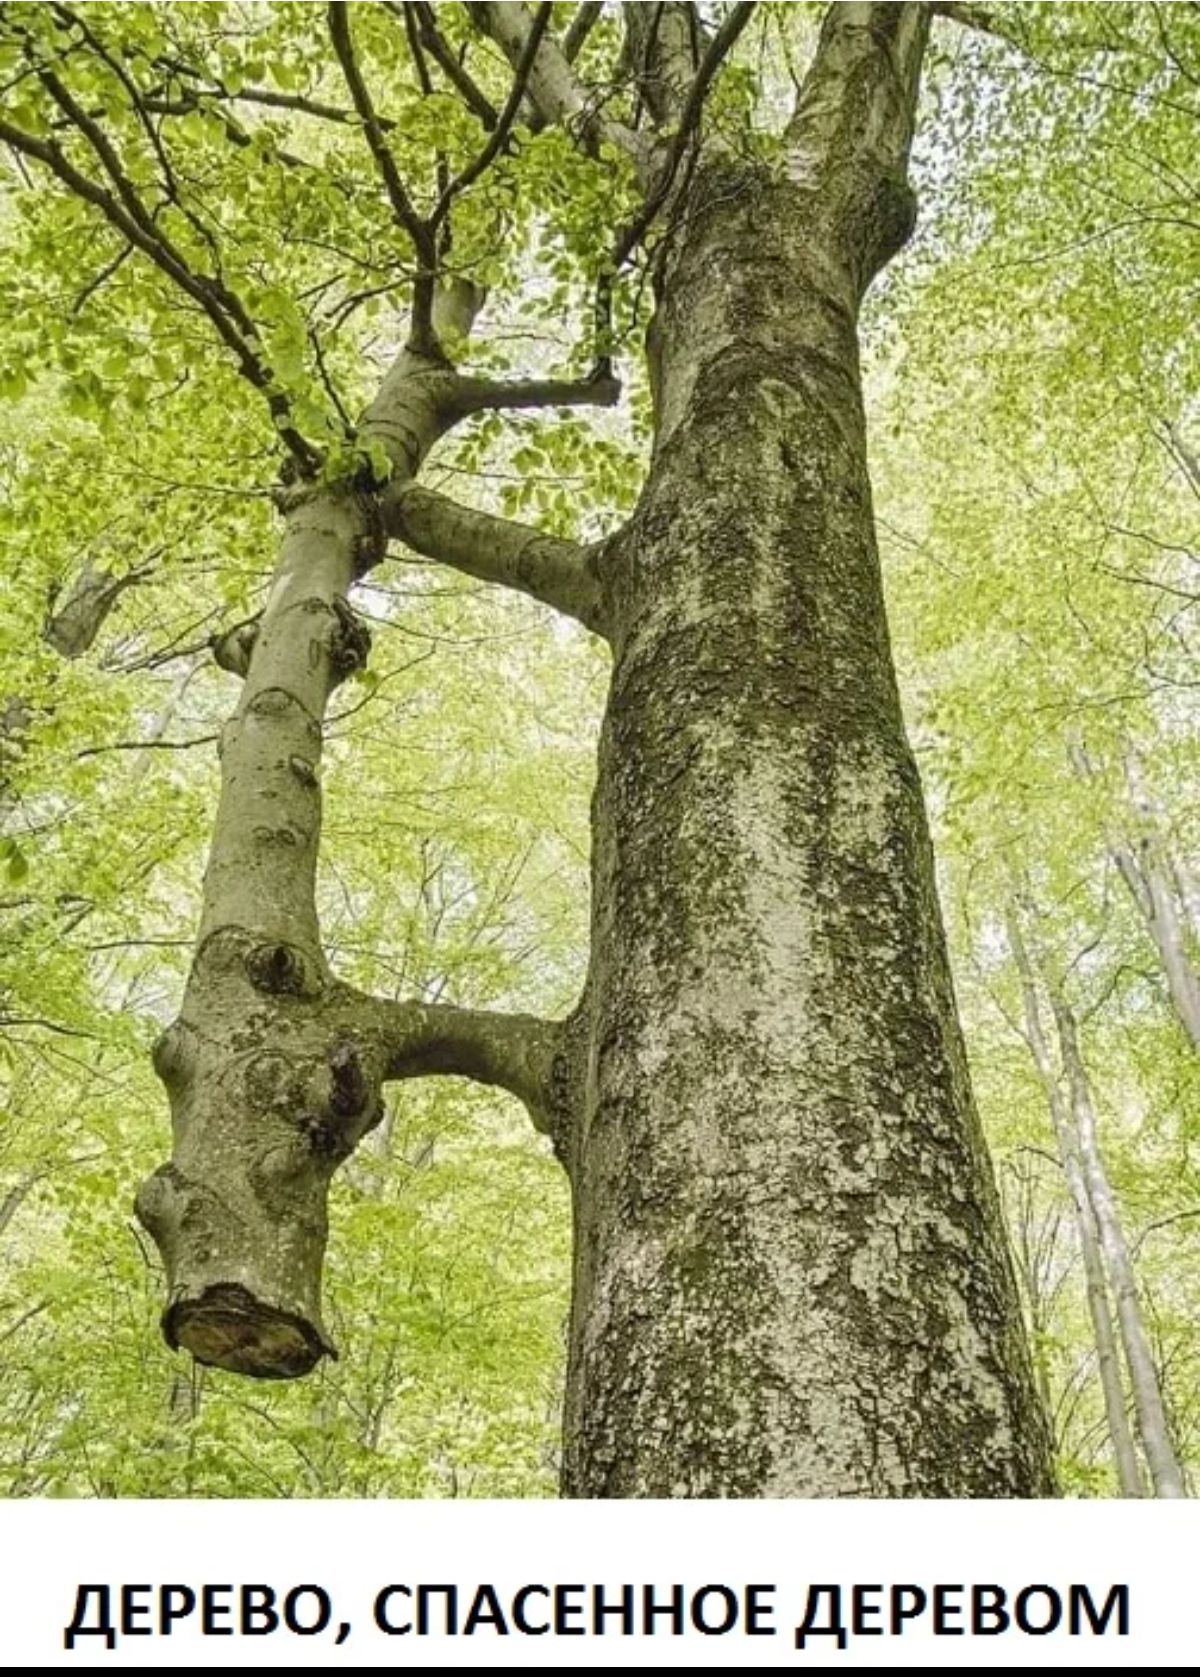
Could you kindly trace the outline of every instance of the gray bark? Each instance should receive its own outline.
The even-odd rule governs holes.
[[[1200,977],[1196,970],[1190,945],[1196,931],[1192,921],[1194,896],[1187,866],[1172,855],[1162,839],[1163,814],[1150,795],[1134,751],[1124,753],[1125,778],[1140,832],[1129,833],[1130,822],[1107,821],[1108,852],[1154,945],[1176,1015],[1193,1046],[1200,1048]],[[1077,744],[1070,753],[1075,770],[1084,778],[1097,772],[1083,747]]]
[[[661,273],[650,347],[658,429],[650,477],[631,525],[608,549],[602,569],[615,662],[594,802],[593,940],[583,1109],[570,1146],[577,1238],[563,1484],[575,1496],[1038,1495],[1052,1488],[1046,1427],[1033,1385],[990,1169],[973,1109],[949,977],[921,794],[895,691],[874,538],[855,332],[859,302],[872,275],[906,239],[914,212],[904,168],[926,19],[919,6],[834,6],[791,133],[791,164],[784,177],[709,152],[698,165]]]
[[[1154,942],[1176,1013],[1193,1046],[1200,1049],[1200,977],[1194,967],[1188,943],[1186,893],[1183,870],[1174,863],[1161,838],[1162,813],[1155,808],[1135,753],[1126,753],[1126,780],[1143,831],[1134,843],[1117,842],[1112,855]]]
[[[1142,1473],[1129,1420],[1107,1278],[1096,1219],[1083,1166],[1073,1111],[1065,1100],[1058,1073],[1044,1029],[1035,974],[1021,930],[1017,909],[1010,908],[1007,919],[1008,937],[1021,982],[1025,1037],[1042,1083],[1055,1134],[1059,1157],[1074,1211],[1085,1282],[1086,1295],[1110,1441],[1121,1495],[1132,1498],[1145,1495]]]
[[[143,566],[124,576],[116,576],[88,561],[64,598],[53,602],[44,625],[45,640],[62,656],[71,660],[79,659],[92,647],[98,634],[123,594],[142,580],[153,566]]]
[[[577,1230],[563,1488],[575,1495],[1043,1495],[1053,1490],[1048,1429],[1034,1386],[993,1183],[970,1092],[948,969],[921,793],[895,690],[875,544],[858,365],[857,308],[873,275],[906,240],[915,212],[905,168],[929,14],[917,4],[832,6],[779,171],[693,141],[700,97],[682,96],[679,16],[638,60],[657,109],[684,113],[669,142],[624,129],[587,96],[549,35],[526,84],[543,121],[565,123],[588,150],[614,143],[634,157],[650,203],[673,220],[658,249],[651,359],[657,431],[649,479],[629,526],[595,550],[548,542],[412,487],[428,448],[480,395],[423,338],[396,362],[364,424],[396,466],[381,505],[327,492],[293,503],[276,578],[260,621],[227,665],[245,672],[242,698],[222,740],[222,785],[197,954],[182,1013],[155,1056],[175,1114],[175,1159],[144,1187],[138,1208],[167,1260],[167,1336],[205,1361],[263,1376],[302,1373],[331,1348],[319,1314],[328,1179],[379,1116],[385,1079],[453,1072],[500,1085],[521,1098],[570,1173]],[[338,674],[363,651],[345,597],[381,529],[402,535],[437,559],[568,610],[612,642],[614,665],[594,799],[593,947],[585,996],[562,1025],[364,998],[330,978],[314,910],[322,715]],[[518,4],[472,8],[515,66],[528,57],[531,15]],[[486,405],[527,404],[529,386],[486,394]]]
[[[1113,1292],[1138,1423],[1138,1428],[1157,1498],[1180,1498],[1186,1496],[1182,1470],[1172,1443],[1159,1380],[1146,1331],[1132,1263],[1119,1212],[1102,1153],[1090,1085],[1080,1049],[1075,1014],[1060,991],[1052,987],[1051,996],[1078,1137],[1082,1167]]]
[[[385,1079],[448,1071],[501,1084],[525,1100],[543,1128],[551,1125],[550,1070],[557,1043],[556,1028],[535,1021],[376,1001],[334,981],[323,953],[315,903],[323,716],[333,688],[367,656],[368,642],[346,599],[357,576],[380,555],[382,512],[348,490],[294,494],[287,507],[281,552],[265,608],[229,666],[245,671],[241,699],[220,740],[222,788],[205,880],[197,949],[180,1016],[156,1045],[155,1066],[172,1099],[173,1158],[141,1187],[136,1210],[162,1251],[170,1290],[163,1332],[203,1362],[266,1378],[301,1375],[334,1350],[320,1318],[320,1282],[327,1229],[326,1200],[333,1173],[380,1118]],[[363,422],[364,434],[387,447],[396,468],[392,496],[398,500],[431,446],[459,413],[457,376],[443,359],[407,351],[400,355]],[[460,286],[440,298],[434,326],[465,331],[479,298]]]

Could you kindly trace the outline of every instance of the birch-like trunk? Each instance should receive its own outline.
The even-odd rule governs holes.
[[[1136,754],[1128,752],[1125,759],[1126,778],[1132,802],[1143,830],[1136,841],[1118,840],[1113,846],[1113,857],[1154,943],[1177,1015],[1193,1046],[1200,1049],[1200,978],[1194,966],[1188,938],[1186,872],[1175,864],[1158,833],[1164,817],[1151,798]]]
[[[1055,1134],[1059,1158],[1072,1203],[1085,1281],[1086,1296],[1110,1441],[1121,1494],[1126,1497],[1142,1497],[1146,1492],[1128,1414],[1107,1278],[1096,1219],[1083,1166],[1074,1115],[1065,1100],[1056,1065],[1044,1029],[1036,979],[1015,908],[1010,908],[1007,918],[1008,938],[1020,976],[1026,1039],[1044,1091]]]
[[[1149,792],[1137,755],[1130,748],[1124,755],[1125,780],[1139,831],[1130,832],[1131,822],[1109,818],[1106,823],[1108,852],[1155,947],[1174,1010],[1192,1045],[1200,1049],[1200,976],[1195,968],[1192,945],[1198,931],[1194,922],[1196,895],[1187,865],[1172,855],[1162,838],[1164,815]],[[1097,772],[1082,744],[1074,745],[1069,755],[1076,772],[1085,779]]]
[[[1052,988],[1050,992],[1071,1099],[1084,1177],[1113,1291],[1141,1440],[1157,1498],[1179,1498],[1187,1495],[1180,1464],[1172,1444],[1160,1384],[1145,1326],[1132,1263],[1119,1211],[1102,1154],[1090,1084],[1080,1049],[1075,1014],[1059,990]]]

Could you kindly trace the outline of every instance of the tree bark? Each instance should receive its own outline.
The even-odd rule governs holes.
[[[1194,933],[1191,883],[1186,869],[1170,853],[1161,838],[1162,813],[1152,799],[1135,753],[1130,748],[1124,755],[1125,781],[1141,832],[1131,835],[1126,825],[1111,819],[1106,822],[1109,854],[1154,945],[1176,1015],[1193,1046],[1200,1049],[1200,982],[1189,945]],[[1077,773],[1085,779],[1097,772],[1082,744],[1076,744],[1069,755]]]
[[[369,642],[346,600],[353,582],[382,553],[384,511],[349,487],[326,491],[309,487],[288,498],[282,547],[266,604],[252,632],[217,650],[219,663],[245,677],[240,701],[221,738],[222,788],[205,880],[197,949],[179,1018],[155,1045],[155,1066],[172,1100],[173,1158],[140,1188],[136,1211],[162,1252],[169,1282],[164,1335],[203,1362],[264,1378],[299,1376],[335,1350],[321,1322],[320,1284],[327,1229],[326,1200],[333,1173],[381,1117],[384,1080],[449,1072],[500,1084],[523,1099],[542,1128],[551,1128],[558,1028],[536,1021],[376,1000],[335,981],[324,957],[316,908],[315,879],[321,817],[319,776],[324,712],[334,687],[366,658]],[[441,356],[404,351],[363,420],[363,436],[384,446],[393,461],[395,507],[432,444],[462,412],[458,376]],[[462,284],[438,296],[434,329],[465,333],[480,299]]]
[[[569,1151],[577,1232],[563,1487],[579,1496],[1041,1495],[1052,1489],[1047,1426],[1035,1392],[989,1163],[973,1108],[946,958],[921,791],[901,717],[888,643],[868,480],[855,322],[871,275],[905,242],[914,216],[904,168],[927,20],[922,6],[832,6],[792,129],[786,177],[709,150],[695,168],[660,269],[650,347],[657,431],[650,477],[630,527],[608,548],[601,567],[615,661],[594,802],[593,935],[584,1103]]]
[[[1036,977],[1020,927],[1016,907],[1010,907],[1007,918],[1008,937],[1021,982],[1026,1039],[1044,1090],[1056,1138],[1060,1161],[1073,1206],[1085,1281],[1086,1295],[1111,1445],[1121,1494],[1130,1498],[1143,1497],[1145,1489],[1127,1409],[1109,1291],[1096,1219],[1080,1154],[1080,1144],[1073,1113],[1065,1101],[1058,1074],[1042,1022]]]

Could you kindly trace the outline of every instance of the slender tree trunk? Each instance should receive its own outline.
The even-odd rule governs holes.
[[[833,6],[792,130],[786,177],[712,154],[697,167],[661,270],[650,345],[657,425],[651,474],[632,524],[603,558],[615,662],[594,802],[593,945],[585,1106],[571,1152],[577,1246],[566,1416],[565,1490],[574,1495],[1039,1495],[1051,1489],[1046,1424],[1034,1389],[993,1181],[970,1094],[946,957],[920,785],[903,727],[888,643],[868,479],[856,323],[869,279],[909,235],[914,210],[904,168],[926,19],[922,6]]]
[[[1176,867],[1158,835],[1163,813],[1155,808],[1135,753],[1127,752],[1125,761],[1126,779],[1143,830],[1136,843],[1118,842],[1113,849],[1114,859],[1143,918],[1158,954],[1174,1008],[1194,1047],[1200,1048],[1200,981],[1188,945],[1186,897],[1181,870]]]
[[[1196,933],[1192,921],[1195,892],[1187,867],[1171,855],[1161,840],[1162,811],[1156,808],[1135,753],[1127,749],[1124,760],[1126,784],[1142,831],[1135,838],[1115,820],[1108,823],[1108,850],[1154,945],[1175,1011],[1193,1046],[1200,1049],[1200,975],[1196,971],[1189,943]],[[1077,744],[1069,754],[1077,772],[1086,777],[1096,772],[1083,747]]]
[[[321,943],[314,890],[321,819],[320,768],[324,715],[331,692],[366,657],[369,644],[346,599],[356,578],[381,555],[384,539],[380,501],[345,484],[335,489],[306,485],[284,497],[285,531],[267,603],[250,633],[240,628],[217,651],[221,666],[244,677],[241,698],[220,739],[222,786],[205,880],[197,946],[180,1016],[157,1042],[153,1061],[172,1101],[173,1158],[142,1184],[136,1210],[162,1252],[169,1282],[163,1333],[202,1362],[265,1378],[297,1376],[336,1352],[321,1322],[320,1285],[327,1230],[326,1200],[333,1173],[381,1117],[383,1080],[448,1071],[503,1086],[524,1100],[542,1129],[551,1128],[552,1074],[563,1029],[541,1021],[365,997],[333,979]],[[406,490],[429,448],[453,422],[493,393],[462,381],[437,349],[401,353],[363,421],[363,436],[392,455],[397,495]],[[473,516],[503,564],[508,554],[501,525],[424,495],[405,508],[405,534],[415,542],[432,519],[448,542],[461,539]],[[438,295],[434,330],[465,334],[480,299],[470,286],[457,285]],[[572,571],[562,583],[571,600],[588,589]],[[567,544],[540,541],[550,566]]]
[[[1152,840],[1145,838],[1135,847],[1125,842],[1114,845],[1113,859],[1128,887],[1155,946],[1175,1011],[1193,1046],[1200,1049],[1200,980],[1192,966],[1178,904],[1170,860],[1157,854]]]
[[[1060,991],[1050,990],[1079,1142],[1082,1167],[1114,1296],[1141,1439],[1158,1498],[1186,1497],[1181,1467],[1172,1444],[1160,1386],[1145,1326],[1130,1254],[1100,1146],[1092,1094],[1080,1049],[1075,1014]]]
[[[1009,940],[1021,981],[1026,1039],[1042,1082],[1056,1138],[1060,1160],[1074,1211],[1085,1280],[1086,1295],[1109,1434],[1121,1493],[1125,1497],[1143,1497],[1145,1489],[1129,1419],[1108,1286],[1098,1228],[1086,1180],[1072,1111],[1067,1106],[1042,1021],[1036,978],[1020,926],[1017,910],[1010,907],[1007,918]]]

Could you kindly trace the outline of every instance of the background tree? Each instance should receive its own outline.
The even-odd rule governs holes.
[[[579,1240],[567,1485],[584,1489],[1030,1490],[1048,1483],[981,1151],[971,1132],[920,824],[882,638],[849,323],[870,270],[906,232],[907,111],[876,76],[897,50],[912,95],[926,18],[918,7],[835,7],[814,41],[803,8],[736,8],[696,21],[682,8],[577,9],[568,30],[544,8],[276,8],[265,21],[209,8],[6,8],[18,172],[10,251],[28,303],[12,329],[12,522],[38,564],[11,570],[22,725],[8,863],[19,952],[4,1006],[25,1138],[13,1150],[19,1290],[7,1322],[24,1361],[4,1391],[20,1489],[69,1472],[77,1489],[228,1485],[230,1441],[281,1489],[526,1489],[543,1482],[563,1211],[548,1159],[452,1084],[409,1085],[385,1110],[377,1075],[448,1069],[501,1078],[549,1121],[572,1172]],[[940,23],[928,59],[927,232],[906,293],[885,284],[868,319],[876,406],[902,416],[900,438],[875,431],[886,528],[905,531],[892,575],[894,619],[948,870],[972,1047],[994,1135],[1021,1148],[1037,1131],[991,1075],[992,1023],[976,999],[958,882],[978,854],[955,777],[968,754],[981,827],[999,805],[1013,842],[1035,800],[1010,797],[990,723],[988,604],[1022,597],[1052,653],[1063,592],[1048,588],[1010,499],[992,528],[988,450],[959,474],[963,439],[999,413],[1005,452],[1037,451],[1003,377],[976,375],[984,320],[1018,369],[1051,323],[976,301],[998,243],[1042,222],[1004,214],[983,234],[960,213],[1050,155],[1023,130],[1091,99],[1115,133],[1134,99],[1028,66],[1093,64],[1095,7],[1023,7],[1020,49]],[[262,1211],[241,1214],[236,1265],[205,1276],[148,1207],[176,1268],[174,1331],[217,1360],[290,1367],[314,1355],[322,1157],[379,1116],[337,1190],[333,1300],[357,1347],[308,1397],[211,1378],[197,1419],[172,1418],[165,1368],[144,1406],[119,1358],[75,1414],[68,1372],[39,1387],[36,1370],[105,1316],[92,1247],[79,1250],[81,1193],[108,1212],[147,1155],[154,1099],[136,1058],[150,1022],[172,1017],[210,773],[184,745],[216,733],[224,700],[196,648],[213,635],[224,668],[245,672],[205,902],[208,929],[239,925],[196,962],[183,1015],[204,1036],[229,1017],[300,1069],[270,1146],[234,1168],[247,1106],[289,1078],[229,1079],[228,1050],[182,1066],[180,1170],[245,1207],[248,1178],[293,1235],[301,1199],[315,1223],[295,1275],[261,1272]],[[580,980],[579,816],[602,671],[593,647],[510,596],[470,592],[444,564],[532,591],[611,639],[617,660],[601,762],[591,980],[565,1034],[521,1019],[563,1016]],[[47,581],[132,570],[156,567],[113,603],[111,645],[68,667],[42,642]],[[1037,1344],[1070,1484],[1103,1490],[1070,1357],[1084,1318],[1056,1277],[1061,1348]],[[130,1234],[104,1245],[109,1327],[145,1368],[153,1287]],[[270,497],[280,446],[295,460],[285,555],[330,609],[291,613],[269,581]],[[349,674],[362,638],[335,602],[390,527],[408,547],[399,576],[374,568],[355,587],[378,632],[374,666]],[[338,676],[323,772],[327,815],[315,938],[314,738],[274,685],[320,709]],[[1160,1364],[1190,1344],[1187,1281],[1155,1269],[1147,1300]],[[1090,795],[1063,743],[1059,861],[1062,878],[1094,867],[1072,817]],[[961,1162],[930,1187],[912,1111],[881,1095],[901,1054],[905,1087]],[[134,1470],[86,1424],[107,1405],[163,1442]],[[1164,70],[1148,7],[1113,8],[1155,93]],[[53,168],[56,153],[129,215],[144,210],[141,242]],[[969,344],[953,409],[930,399],[954,326]],[[836,115],[872,89],[880,126],[847,152]],[[1145,1137],[1114,1155],[1118,1185],[1166,1166]],[[620,411],[596,423],[555,405],[614,396],[610,354],[628,385]],[[1037,680],[1005,689],[1004,715],[1036,738]],[[993,1351],[928,1333],[963,1303]],[[825,1144],[858,1112],[883,1125],[852,1158]],[[972,569],[932,594],[943,529]],[[1126,723],[1154,785],[1162,729]],[[810,68],[794,115],[769,65]],[[876,977],[897,927],[918,965]],[[581,1125],[574,1039],[594,1045]],[[1005,99],[1007,124],[972,125],[970,104]],[[1128,1037],[1127,991],[1117,984],[1101,1013]],[[1044,201],[1075,192],[1065,145]],[[647,388],[636,346],[657,287]],[[1154,1105],[1186,1153],[1187,1107]],[[1106,669],[1082,647],[1062,691]],[[44,1137],[45,1113],[83,1107],[82,1120]],[[517,532],[494,513],[530,515],[553,542]],[[1070,319],[1098,342],[1087,285]],[[1119,586],[1132,642],[1143,587]],[[550,1100],[528,1055],[551,1043]],[[966,1187],[971,1261],[952,1233]],[[1173,271],[1155,247],[1142,254],[1170,295]],[[886,328],[907,315],[903,372]],[[144,245],[164,233],[184,276]],[[80,283],[49,308],[76,251]],[[486,668],[494,726],[472,702]],[[1141,101],[1158,145],[1164,111]],[[1188,847],[1164,805],[1173,854]],[[510,1010],[501,1036],[480,1009]]]

